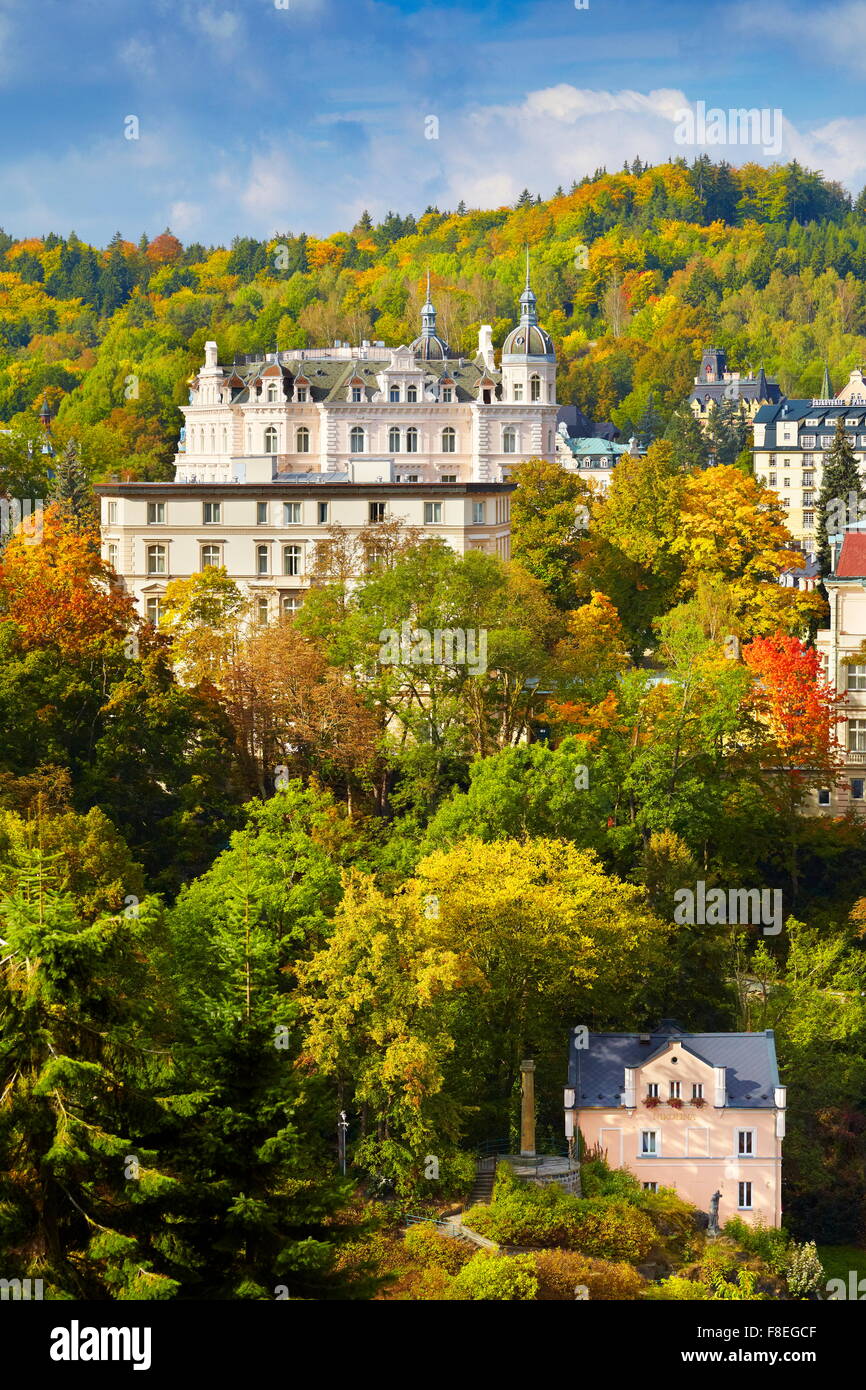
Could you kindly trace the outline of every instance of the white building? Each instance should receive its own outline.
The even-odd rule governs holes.
[[[317,543],[329,540],[329,527],[341,527],[360,553],[376,544],[375,525],[393,521],[443,539],[459,553],[478,548],[508,559],[510,540],[510,467],[531,456],[556,459],[556,361],[552,341],[539,324],[527,266],[526,285],[520,299],[520,322],[504,341],[500,369],[495,364],[491,328],[481,326],[476,358],[454,357],[436,331],[436,313],[428,295],[422,310],[422,331],[410,346],[386,351],[382,343],[295,350],[220,366],[215,342],[205,344],[205,363],[191,385],[173,483],[125,483],[100,486],[103,554],[122,578],[143,616],[158,622],[168,582],[219,565],[252,596],[261,622],[297,608],[312,580]]]
[[[866,463],[866,388],[861,369],[851,371],[849,381],[835,397],[785,400],[780,403],[760,406],[754,418],[753,460],[755,476],[776,492],[787,509],[787,524],[797,544],[808,553],[815,550],[816,506],[821,489],[824,460],[832,445],[838,420],[842,417],[845,431],[861,467]]]
[[[441,537],[459,553],[475,548],[509,558],[510,500],[515,484],[483,483],[430,484],[369,482],[333,474],[297,474],[283,480],[261,483],[128,483],[100,486],[103,555],[120,575],[143,617],[158,624],[168,583],[212,566],[224,566],[231,578],[254,600],[256,617],[263,622],[297,610],[311,582],[317,542],[329,540],[329,527],[340,526],[351,541],[366,540],[375,547],[377,524],[398,519],[427,537]]]
[[[844,722],[837,726],[837,736],[844,749],[842,765],[836,785],[812,792],[806,809],[818,814],[837,816],[851,811],[862,815],[866,809],[866,661],[850,661],[866,639],[866,523],[857,523],[831,539],[833,565],[831,574],[825,578],[830,614],[829,627],[818,631],[816,641],[825,676],[847,699]]]
[[[528,457],[556,458],[556,359],[552,341],[539,323],[527,267],[526,285],[520,300],[520,322],[504,341],[500,368],[496,367],[490,326],[480,327],[477,354],[472,360],[454,355],[436,331],[436,312],[428,296],[422,310],[422,332],[409,346],[387,350],[382,343],[277,352],[221,366],[216,343],[206,343],[204,365],[192,382],[176,465],[176,483],[269,482],[290,473],[349,473],[357,461],[375,461],[372,474],[385,482],[495,482],[507,480],[511,466]]]

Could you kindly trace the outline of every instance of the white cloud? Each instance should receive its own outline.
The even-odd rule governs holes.
[[[770,35],[774,43],[792,45],[808,55],[809,64],[836,65],[860,74],[866,73],[866,0],[844,0],[837,4],[806,4],[794,10],[791,5],[770,1],[758,7],[746,2],[728,14],[744,32],[748,32],[753,40],[756,35]]]

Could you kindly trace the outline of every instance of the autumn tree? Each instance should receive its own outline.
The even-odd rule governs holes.
[[[850,520],[849,501],[851,492],[859,502],[861,487],[861,479],[859,465],[852,445],[845,431],[842,415],[837,420],[835,436],[829,452],[825,457],[817,510],[816,536],[817,554],[823,576],[830,573],[831,565],[829,534],[840,529],[839,522],[840,515]]]
[[[573,606],[576,598],[574,572],[579,559],[579,539],[585,533],[588,493],[586,485],[576,474],[563,469],[559,463],[533,458],[518,465],[511,471],[511,481],[518,486],[511,500],[511,555],[543,585],[559,608],[567,609]]]

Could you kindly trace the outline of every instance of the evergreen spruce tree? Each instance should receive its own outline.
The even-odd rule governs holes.
[[[88,1299],[163,1299],[173,1297],[178,1287],[157,1247],[167,1196],[175,1191],[174,1181],[158,1168],[156,1153],[141,1142],[143,1130],[154,1125],[156,1106],[148,1095],[147,1068],[134,1061],[146,1055],[133,1044],[143,1025],[154,1020],[145,979],[147,908],[141,919],[101,916],[90,922],[82,920],[72,895],[63,889],[58,865],[38,848],[29,848],[4,875],[11,888],[0,897],[0,929],[4,958],[0,973],[0,1237],[4,1277],[42,1278],[50,1297]]]
[[[842,415],[837,420],[836,432],[833,443],[824,463],[821,488],[818,501],[816,535],[817,554],[823,576],[829,574],[831,566],[831,556],[829,536],[837,527],[841,515],[849,520],[849,492],[855,493],[859,499],[861,484],[859,469],[854,450],[845,433]],[[858,514],[856,501],[853,516]]]
[[[54,476],[50,492],[51,501],[56,504],[69,524],[80,530],[92,530],[97,520],[95,499],[80,456],[77,442],[71,439],[55,461]]]
[[[710,412],[707,425],[706,436],[712,460],[717,465],[733,465],[747,442],[749,425],[748,419],[740,403],[731,399],[724,399]]]
[[[672,413],[664,437],[672,446],[674,458],[679,469],[702,468],[707,466],[709,458],[709,447],[701,424],[695,417],[688,404],[684,403]]]

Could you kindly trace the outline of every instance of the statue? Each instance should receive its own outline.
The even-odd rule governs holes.
[[[711,1198],[708,1231],[708,1236],[717,1236],[719,1233],[718,1214],[721,1195],[720,1191],[716,1191]]]

